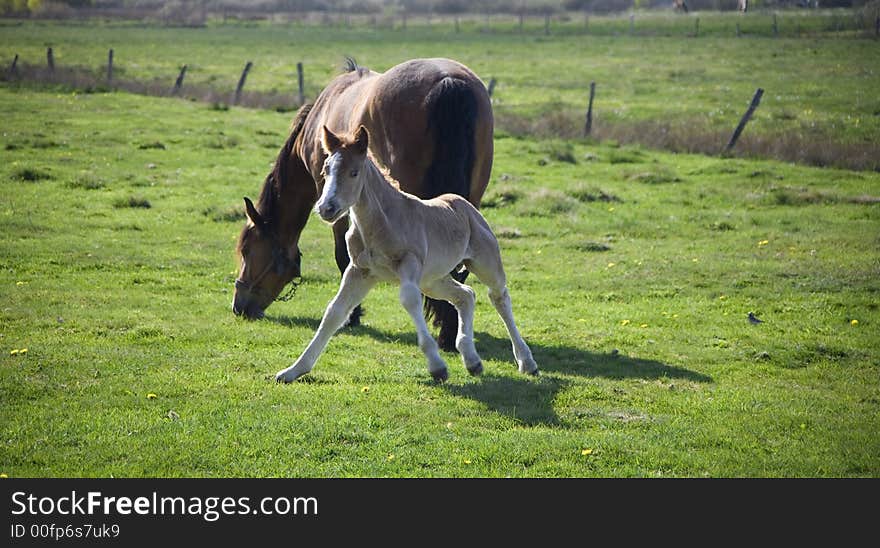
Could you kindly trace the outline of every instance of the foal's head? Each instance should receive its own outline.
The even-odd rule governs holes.
[[[360,127],[353,138],[339,137],[323,126],[322,145],[327,156],[323,166],[324,184],[322,193],[314,208],[322,220],[332,224],[346,215],[359,196],[364,183],[363,176],[369,141],[369,135],[364,125]]]

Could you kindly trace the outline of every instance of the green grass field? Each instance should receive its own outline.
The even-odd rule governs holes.
[[[544,374],[536,380],[517,374],[503,326],[477,281],[476,339],[487,372],[472,379],[452,354],[449,383],[431,384],[412,327],[391,286],[380,286],[367,297],[365,326],[339,332],[306,382],[276,386],[271,376],[294,360],[310,338],[338,283],[329,228],[313,219],[302,236],[304,283],[293,302],[273,304],[263,321],[245,322],[230,313],[242,195],[255,196],[287,132],[291,114],[116,93],[86,93],[2,86],[0,100],[4,124],[0,144],[0,474],[14,476],[296,476],[490,476],[539,477],[624,476],[880,476],[880,315],[877,296],[880,289],[880,173],[813,168],[777,162],[666,153],[607,142],[522,138],[498,131],[495,167],[483,211],[501,240],[517,320]],[[377,41],[368,56],[340,47],[316,61],[329,75],[344,52],[382,69],[407,56],[438,53],[438,44],[412,49],[412,42]],[[177,31],[198,50],[215,32],[144,28],[131,33],[146,43]],[[473,43],[449,45],[450,57],[485,58],[481,75],[495,67],[484,52],[497,47],[490,35],[480,51]],[[217,42],[217,59],[261,50],[236,40]],[[826,99],[833,117],[852,107],[851,96],[829,92]],[[152,57],[170,65],[173,55],[158,47]],[[841,50],[869,42],[827,41]],[[12,49],[10,34],[3,26],[3,54]],[[70,34],[111,31],[70,26]],[[861,69],[841,59],[842,73]],[[701,85],[710,87],[714,72],[709,68]],[[750,311],[764,321],[756,326],[746,319]],[[619,47],[637,49],[633,41],[620,39]],[[589,62],[606,63],[607,55],[598,53]],[[860,82],[878,78],[875,67]],[[275,62],[290,66],[283,51]]]

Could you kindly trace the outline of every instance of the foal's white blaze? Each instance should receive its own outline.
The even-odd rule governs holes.
[[[315,212],[320,215],[321,209],[336,199],[338,188],[337,182],[338,178],[338,172],[343,160],[340,152],[336,152],[327,158],[325,165],[325,178],[322,193],[315,206]],[[339,217],[335,217],[330,219],[325,219],[322,215],[322,219],[328,222],[335,222]]]

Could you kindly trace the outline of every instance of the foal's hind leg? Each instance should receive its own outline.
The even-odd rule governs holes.
[[[453,305],[457,311],[458,317],[458,325],[455,343],[456,348],[461,355],[467,370],[473,375],[478,375],[482,373],[483,369],[482,363],[474,345],[473,326],[475,299],[475,294],[472,288],[460,283],[448,275],[442,278],[427,283],[423,282],[421,287],[423,292],[430,297],[447,301]]]
[[[439,354],[438,345],[431,335],[423,315],[422,300],[422,294],[418,284],[421,274],[421,264],[413,255],[408,255],[399,263],[398,274],[400,281],[400,301],[411,317],[416,327],[419,346],[427,358],[429,371],[436,382],[444,382],[448,377],[448,371],[446,363]]]
[[[467,262],[468,267],[489,289],[489,297],[494,307],[503,320],[511,340],[515,360],[521,373],[539,375],[538,367],[533,357],[530,349],[523,339],[516,326],[513,315],[511,301],[506,284],[506,278],[496,244],[495,249],[481,257],[473,259]]]
[[[293,381],[312,370],[318,358],[335,332],[342,327],[356,305],[360,303],[375,283],[365,272],[350,265],[343,275],[342,282],[337,294],[328,306],[316,333],[302,354],[293,365],[281,371],[276,374],[276,381],[288,383]]]

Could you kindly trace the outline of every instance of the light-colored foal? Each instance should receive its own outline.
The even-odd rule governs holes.
[[[538,368],[530,350],[516,327],[497,240],[482,215],[464,198],[449,193],[426,201],[403,192],[377,167],[368,153],[369,133],[362,125],[354,138],[339,138],[324,126],[322,143],[328,156],[324,166],[324,187],[315,209],[324,222],[333,223],[348,213],[352,224],[346,236],[351,262],[344,274],[337,294],[329,304],[317,331],[305,350],[292,366],[277,373],[276,380],[288,383],[311,371],[332,335],[342,326],[355,306],[361,303],[371,288],[380,281],[397,281],[400,286],[399,299],[415,323],[419,346],[427,358],[429,373],[440,383],[448,378],[447,367],[429,330],[422,311],[422,294],[450,302],[458,311],[459,323],[456,346],[469,373],[477,375],[484,370],[473,340],[475,294],[472,288],[453,279],[450,273],[462,264],[488,287],[490,300],[504,322],[512,343],[514,357],[520,372],[537,376]]]

